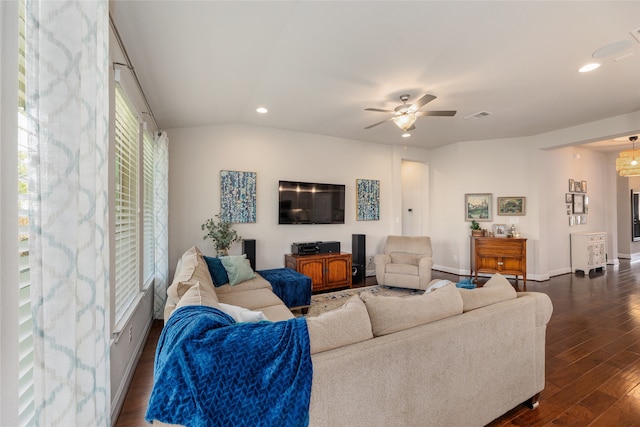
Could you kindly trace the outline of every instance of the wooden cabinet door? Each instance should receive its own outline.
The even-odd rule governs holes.
[[[324,260],[320,258],[311,258],[309,259],[299,259],[297,271],[306,276],[310,277],[312,281],[312,286],[313,290],[323,289],[325,287],[324,274]]]
[[[350,285],[351,271],[351,256],[339,256],[341,257],[329,258],[326,259],[326,286],[330,288],[339,286]]]
[[[514,238],[501,238],[481,237],[472,239],[472,260],[473,258],[472,268],[475,272],[476,278],[478,273],[490,273],[513,274],[517,277],[521,275],[526,285],[526,239]]]

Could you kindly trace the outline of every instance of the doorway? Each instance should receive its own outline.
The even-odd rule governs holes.
[[[415,236],[428,235],[428,187],[428,168],[425,163],[416,161],[402,160],[401,167],[401,188],[402,194],[401,198],[402,214],[402,236]]]

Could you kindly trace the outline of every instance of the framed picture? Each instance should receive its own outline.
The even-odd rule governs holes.
[[[569,179],[568,181],[569,185],[569,189],[568,190],[569,192],[573,192],[575,191],[574,188],[575,188],[574,185],[574,181],[573,179]]]
[[[567,215],[572,215],[573,210],[573,206],[572,203],[566,203],[566,209]]]
[[[584,200],[583,204],[584,208],[584,214],[588,214],[589,197],[585,194],[584,196]]]
[[[492,207],[492,193],[467,193],[465,196],[465,220],[470,221],[475,220],[479,222],[484,221],[491,221],[493,216]]]
[[[494,223],[493,228],[494,237],[507,237],[507,228],[506,224],[495,224]]]
[[[380,180],[356,179],[356,221],[376,221],[380,219]]]
[[[221,218],[228,222],[235,223],[256,223],[256,172],[243,172],[220,170],[220,202]]]
[[[582,194],[574,194],[573,199],[573,213],[574,215],[579,214],[584,214],[584,195]]]
[[[565,196],[565,202],[568,203],[572,204],[573,202],[573,194],[569,193],[566,193]]]
[[[579,193],[583,191],[582,189],[582,185],[581,181],[574,181],[574,192],[575,192]]]
[[[583,180],[582,182],[581,180],[581,191],[584,193],[588,192],[587,191],[587,181]]]
[[[521,216],[525,215],[526,202],[525,197],[498,197],[497,202],[497,215],[504,216]]]

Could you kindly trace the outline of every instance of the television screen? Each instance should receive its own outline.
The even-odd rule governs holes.
[[[279,224],[344,224],[345,185],[283,181],[279,181]]]

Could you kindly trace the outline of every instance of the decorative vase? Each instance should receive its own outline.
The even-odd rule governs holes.
[[[217,256],[220,257],[228,256],[228,248],[219,248],[221,249],[217,249]]]

